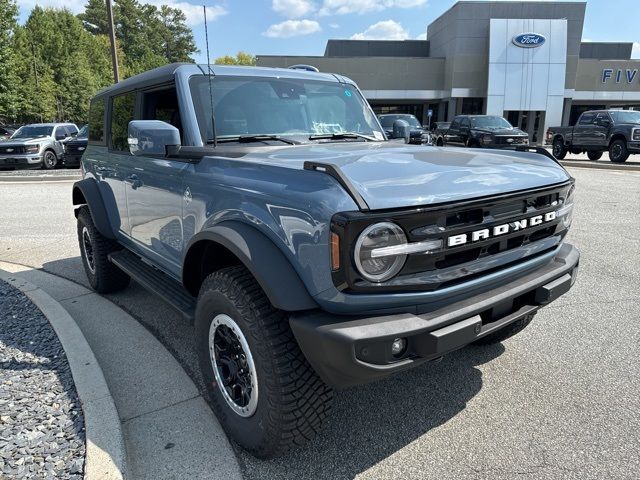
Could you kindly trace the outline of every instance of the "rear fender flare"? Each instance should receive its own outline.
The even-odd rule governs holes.
[[[77,206],[86,204],[90,210],[91,216],[96,227],[100,234],[107,238],[112,239],[116,238],[111,227],[105,206],[96,181],[92,178],[87,178],[74,183],[72,193],[73,206]]]

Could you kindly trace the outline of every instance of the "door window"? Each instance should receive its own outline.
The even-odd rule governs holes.
[[[450,126],[450,130],[457,130],[460,126],[460,119],[455,117]]]
[[[159,120],[171,124],[179,130],[182,138],[182,126],[177,96],[175,86],[169,88],[143,93],[142,104],[142,120]]]
[[[104,124],[105,102],[104,98],[98,98],[100,99],[95,99],[91,102],[89,112],[89,128],[88,139],[89,143],[95,144],[104,145]]]
[[[593,113],[585,113],[580,117],[579,124],[580,125],[588,125],[593,124],[596,115]]]
[[[128,151],[128,123],[134,119],[135,105],[136,96],[134,91],[126,94],[119,95],[112,98],[112,105],[110,131],[110,148],[119,151]]]

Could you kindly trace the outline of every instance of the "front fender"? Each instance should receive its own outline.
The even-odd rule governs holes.
[[[98,187],[96,180],[92,178],[86,178],[74,183],[72,193],[73,206],[86,204],[89,208],[93,221],[100,234],[107,238],[112,239],[116,238],[111,227],[105,206]]]
[[[317,303],[313,300],[296,271],[278,247],[265,235],[255,228],[241,222],[233,221],[225,221],[198,233],[189,242],[183,262],[184,265],[193,246],[202,241],[213,241],[223,246],[234,254],[252,274],[263,290],[275,308],[288,311],[297,311],[318,308]],[[187,272],[183,269],[183,284],[187,285],[189,279],[184,277]]]

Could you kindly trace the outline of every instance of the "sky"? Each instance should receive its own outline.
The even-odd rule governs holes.
[[[425,38],[427,25],[452,6],[456,0],[212,0],[138,0],[142,3],[163,4],[182,9],[185,13],[200,52],[194,56],[197,62],[206,62],[206,51],[202,4],[207,6],[211,58],[243,51],[258,55],[323,55],[327,39],[410,39]],[[583,33],[583,41],[634,41],[633,58],[640,58],[640,35],[637,20],[640,9],[640,0],[588,0]],[[54,0],[18,0],[20,11],[20,21],[24,22],[34,5],[65,7],[76,13],[83,11],[83,0],[73,2]]]

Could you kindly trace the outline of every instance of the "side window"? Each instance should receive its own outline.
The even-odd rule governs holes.
[[[595,114],[593,113],[583,113],[581,117],[580,116],[579,124],[582,125],[588,125],[592,124],[595,118]]]
[[[142,120],[160,120],[170,124],[177,128],[182,136],[182,125],[175,85],[170,88],[143,93],[142,108]]]
[[[452,130],[457,130],[460,126],[460,119],[458,118],[454,118],[454,119],[450,125],[449,129],[450,128]]]
[[[53,133],[53,137],[57,140],[61,140],[64,139],[67,135],[66,131],[64,126],[58,126],[54,129]]]
[[[467,118],[463,118],[461,122],[460,126],[464,128],[470,128],[470,120]]]
[[[112,97],[111,108],[110,141],[110,148],[119,151],[128,151],[128,123],[134,119],[136,92],[130,92],[125,94]]]
[[[105,105],[105,98],[98,98],[100,99],[95,99],[91,102],[89,112],[89,126],[88,141],[93,144],[104,145],[105,140],[104,133]]]
[[[69,136],[75,135],[78,133],[78,129],[73,125],[69,125],[68,124],[67,129]]]

